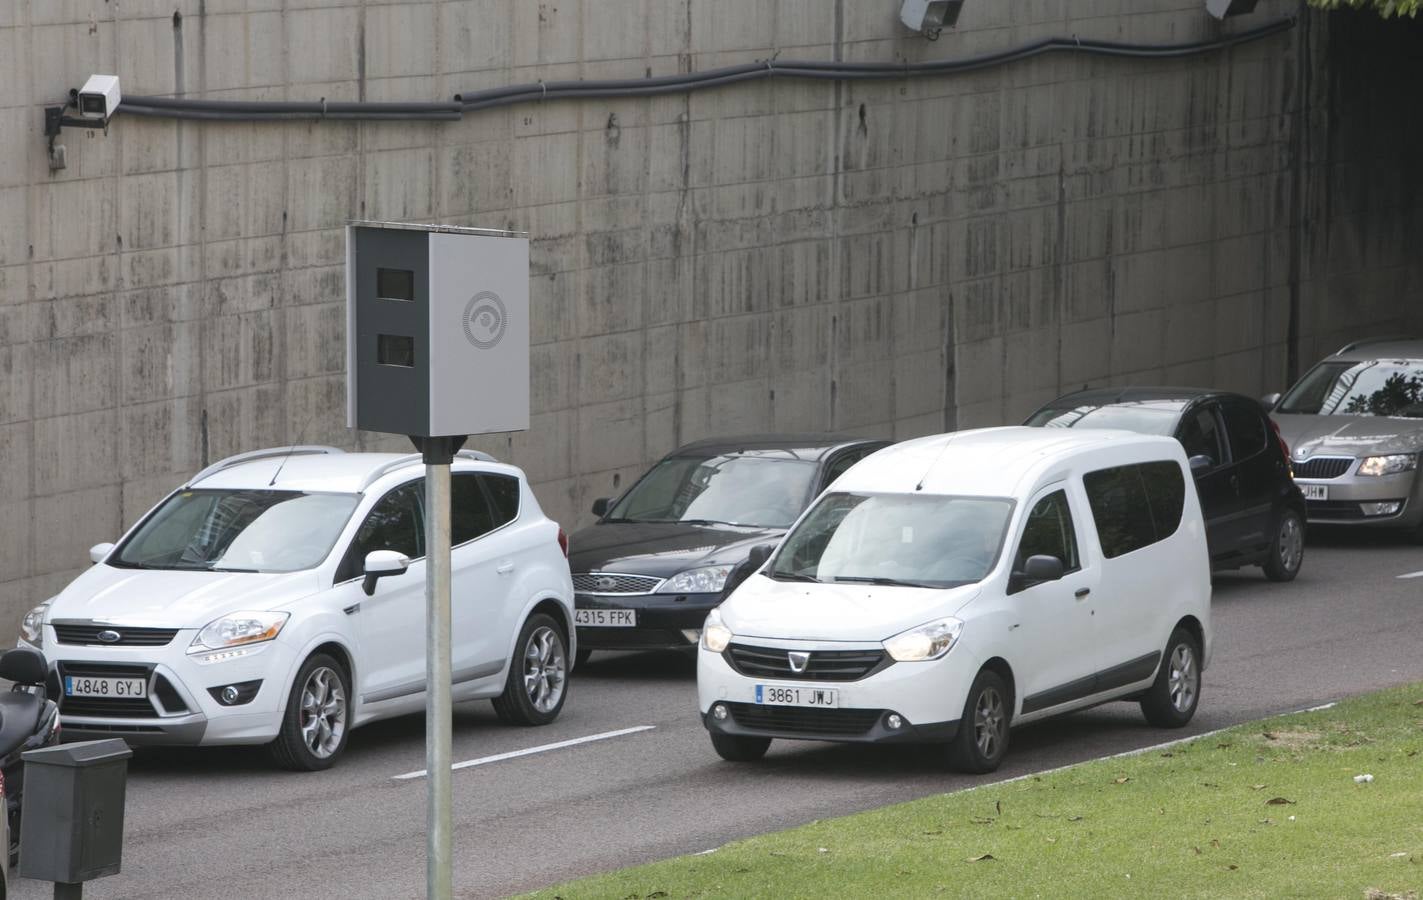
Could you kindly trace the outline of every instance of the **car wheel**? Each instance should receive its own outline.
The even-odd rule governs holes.
[[[348,738],[351,711],[349,678],[342,664],[328,654],[318,653],[309,657],[300,669],[293,683],[277,738],[269,746],[269,752],[279,766],[294,771],[314,771],[330,768],[344,750]]]
[[[767,753],[772,739],[715,733],[711,733],[710,736],[714,751],[725,760],[733,762],[751,762],[759,760]]]
[[[566,698],[568,682],[566,639],[560,626],[547,614],[535,614],[528,619],[521,630],[503,693],[491,701],[500,720],[508,724],[535,726],[548,724],[556,719]]]
[[[1149,723],[1157,727],[1180,728],[1190,723],[1199,702],[1201,682],[1200,658],[1201,650],[1196,638],[1188,631],[1178,627],[1173,632],[1168,643],[1165,658],[1152,685],[1140,701],[1142,712]]]
[[[966,773],[977,774],[990,773],[998,768],[1008,749],[1012,710],[1011,693],[1001,676],[985,668],[976,677],[970,689],[959,725],[958,733],[950,745],[950,761],[954,768]]]
[[[1284,507],[1278,517],[1267,557],[1262,566],[1264,573],[1270,581],[1285,582],[1293,580],[1298,573],[1303,560],[1305,539],[1305,524],[1302,515],[1294,508]]]

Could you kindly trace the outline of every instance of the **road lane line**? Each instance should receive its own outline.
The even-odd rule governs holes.
[[[601,741],[632,734],[653,730],[657,726],[643,725],[538,746],[455,763],[451,768],[457,770],[474,767],[515,758],[543,753],[587,743]],[[420,770],[393,776],[393,780],[408,780],[425,777],[428,770]]]
[[[1413,572],[1397,576],[1398,579],[1406,579],[1423,578],[1423,571]]]

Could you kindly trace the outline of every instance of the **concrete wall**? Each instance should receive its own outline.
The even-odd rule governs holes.
[[[1298,67],[1302,46],[1321,60],[1330,52],[1324,25],[1211,57],[1157,63],[1051,57],[953,78],[867,84],[764,82],[709,93],[622,102],[542,103],[441,124],[227,124],[117,118],[107,132],[64,131],[68,168],[48,171],[41,111],[94,72],[118,72],[126,92],[218,98],[420,100],[514,82],[672,73],[763,58],[922,59],[961,56],[1057,34],[1148,42],[1203,39],[1221,32],[1197,0],[970,0],[958,30],[931,44],[897,25],[898,0],[112,0],[14,0],[0,4],[0,623],[59,589],[85,562],[88,545],[115,537],[179,479],[226,453],[299,440],[368,448],[402,448],[401,440],[344,429],[342,229],[354,217],[513,227],[533,234],[533,424],[529,433],[477,443],[526,467],[547,510],[570,527],[668,448],[706,434],[771,429],[835,429],[902,438],[952,427],[1013,422],[1064,389],[1117,381],[1207,383],[1252,392],[1281,386],[1292,352],[1305,362],[1346,333],[1388,331],[1423,317],[1401,301],[1419,269],[1405,242],[1418,211],[1416,194],[1354,194],[1368,174],[1369,141],[1330,145],[1328,108],[1337,86]],[[1255,14],[1224,27],[1238,31],[1294,9],[1289,0],[1263,0]],[[1305,95],[1320,111],[1298,115]]]

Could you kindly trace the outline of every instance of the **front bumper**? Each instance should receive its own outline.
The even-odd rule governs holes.
[[[618,650],[684,649],[694,647],[698,638],[689,634],[695,632],[698,636],[707,616],[723,600],[720,593],[694,594],[655,594],[618,596],[575,593],[575,609],[635,610],[637,619],[636,627],[577,626],[576,631],[578,649]]]
[[[264,744],[276,737],[285,705],[286,677],[295,665],[295,653],[276,640],[247,656],[206,665],[185,654],[193,632],[181,632],[168,647],[95,647],[59,644],[48,634],[44,651],[51,663],[50,692],[59,701],[64,741],[119,737],[134,745],[187,745]],[[64,696],[64,676],[143,677],[147,682],[147,700],[131,699],[110,701]],[[263,682],[251,702],[224,707],[207,689],[258,680]]]
[[[805,681],[744,675],[732,668],[723,655],[701,649],[698,653],[698,682],[699,710],[707,730],[730,735],[856,743],[941,743],[955,738],[969,688],[980,666],[962,647],[956,647],[939,660],[893,664],[875,669],[868,675],[855,681]],[[838,703],[833,710],[756,704],[756,685],[836,690]],[[880,644],[835,644],[816,642],[736,638],[738,644],[789,650],[821,651],[877,649]],[[727,706],[727,717],[719,719],[712,713],[718,703]],[[888,727],[891,714],[900,716],[900,728]]]
[[[1348,474],[1332,479],[1296,478],[1296,483],[1306,495],[1307,520],[1312,524],[1384,527],[1413,527],[1423,523],[1423,502],[1419,502],[1417,472],[1412,471],[1391,475],[1371,477]],[[1366,505],[1398,503],[1397,511],[1379,513]],[[1326,499],[1309,499],[1311,489],[1322,489],[1328,494]]]

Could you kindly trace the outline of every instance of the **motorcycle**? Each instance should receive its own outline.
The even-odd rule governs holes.
[[[0,789],[3,793],[8,830],[8,854],[11,868],[18,864],[21,808],[24,774],[22,753],[53,745],[59,742],[60,724],[58,706],[48,695],[46,684],[48,665],[43,653],[28,647],[18,647],[4,652],[0,657],[0,678],[13,683],[11,691],[0,693]]]

